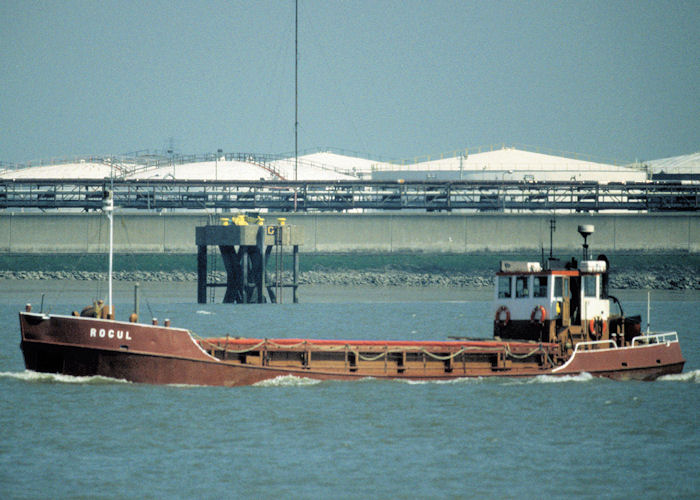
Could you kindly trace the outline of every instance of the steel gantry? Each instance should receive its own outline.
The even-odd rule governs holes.
[[[145,180],[26,179],[10,180],[0,180],[0,209],[69,209],[96,210],[101,208],[103,194],[108,188],[113,192],[114,204],[123,209],[159,210],[182,209],[259,210],[290,211],[407,210],[442,211],[462,210],[481,211],[561,211],[594,212],[611,210],[622,211],[697,211],[700,206],[700,183],[685,181],[614,182],[607,183],[566,181],[354,181],[257,181]]]

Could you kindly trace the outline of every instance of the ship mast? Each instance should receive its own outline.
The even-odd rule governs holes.
[[[295,0],[295,122],[294,126],[295,142],[295,157],[294,176],[294,180],[298,181],[298,103],[298,0]],[[295,203],[296,201],[296,190],[295,192]]]
[[[111,320],[111,315],[113,314],[112,303],[112,285],[113,263],[113,212],[114,208],[112,190],[105,192],[105,197],[103,201],[103,212],[107,215],[109,222],[109,248],[108,271],[108,316]]]

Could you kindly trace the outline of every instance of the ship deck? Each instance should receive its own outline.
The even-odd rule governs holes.
[[[482,340],[446,341],[384,341],[362,340],[222,338],[207,338],[198,340],[200,346],[209,354],[226,363],[303,371],[367,376],[418,377],[435,377],[486,376],[505,371],[515,373],[530,374],[552,370],[560,346],[553,343],[510,342]]]

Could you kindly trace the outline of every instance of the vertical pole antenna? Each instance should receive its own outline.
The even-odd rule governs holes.
[[[109,223],[109,248],[108,271],[108,315],[112,315],[112,285],[113,263],[113,213],[114,209],[113,198],[113,193],[110,189],[106,194],[105,200],[103,202],[103,210],[107,215]]]
[[[295,124],[294,128],[295,138],[295,157],[294,180],[298,181],[298,0],[295,0]]]
[[[651,310],[650,305],[650,290],[648,290],[647,293],[647,324],[646,333],[649,334],[650,332],[650,314]]]
[[[553,260],[553,233],[555,232],[556,228],[556,221],[554,218],[550,219],[550,246],[549,257],[550,261]]]

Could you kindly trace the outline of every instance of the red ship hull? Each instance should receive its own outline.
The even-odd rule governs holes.
[[[557,357],[557,344],[495,341],[406,342],[236,339],[195,339],[189,330],[93,318],[23,313],[20,317],[22,340],[21,345],[27,370],[79,376],[101,376],[139,383],[231,386],[249,385],[282,376],[294,376],[322,380],[355,380],[368,377],[387,379],[426,380],[447,380],[471,377],[531,377],[541,375],[563,376],[584,373],[616,379],[654,380],[662,375],[680,373],[685,363],[676,336],[619,348],[613,345],[590,346],[592,350],[577,349],[567,358]]]

